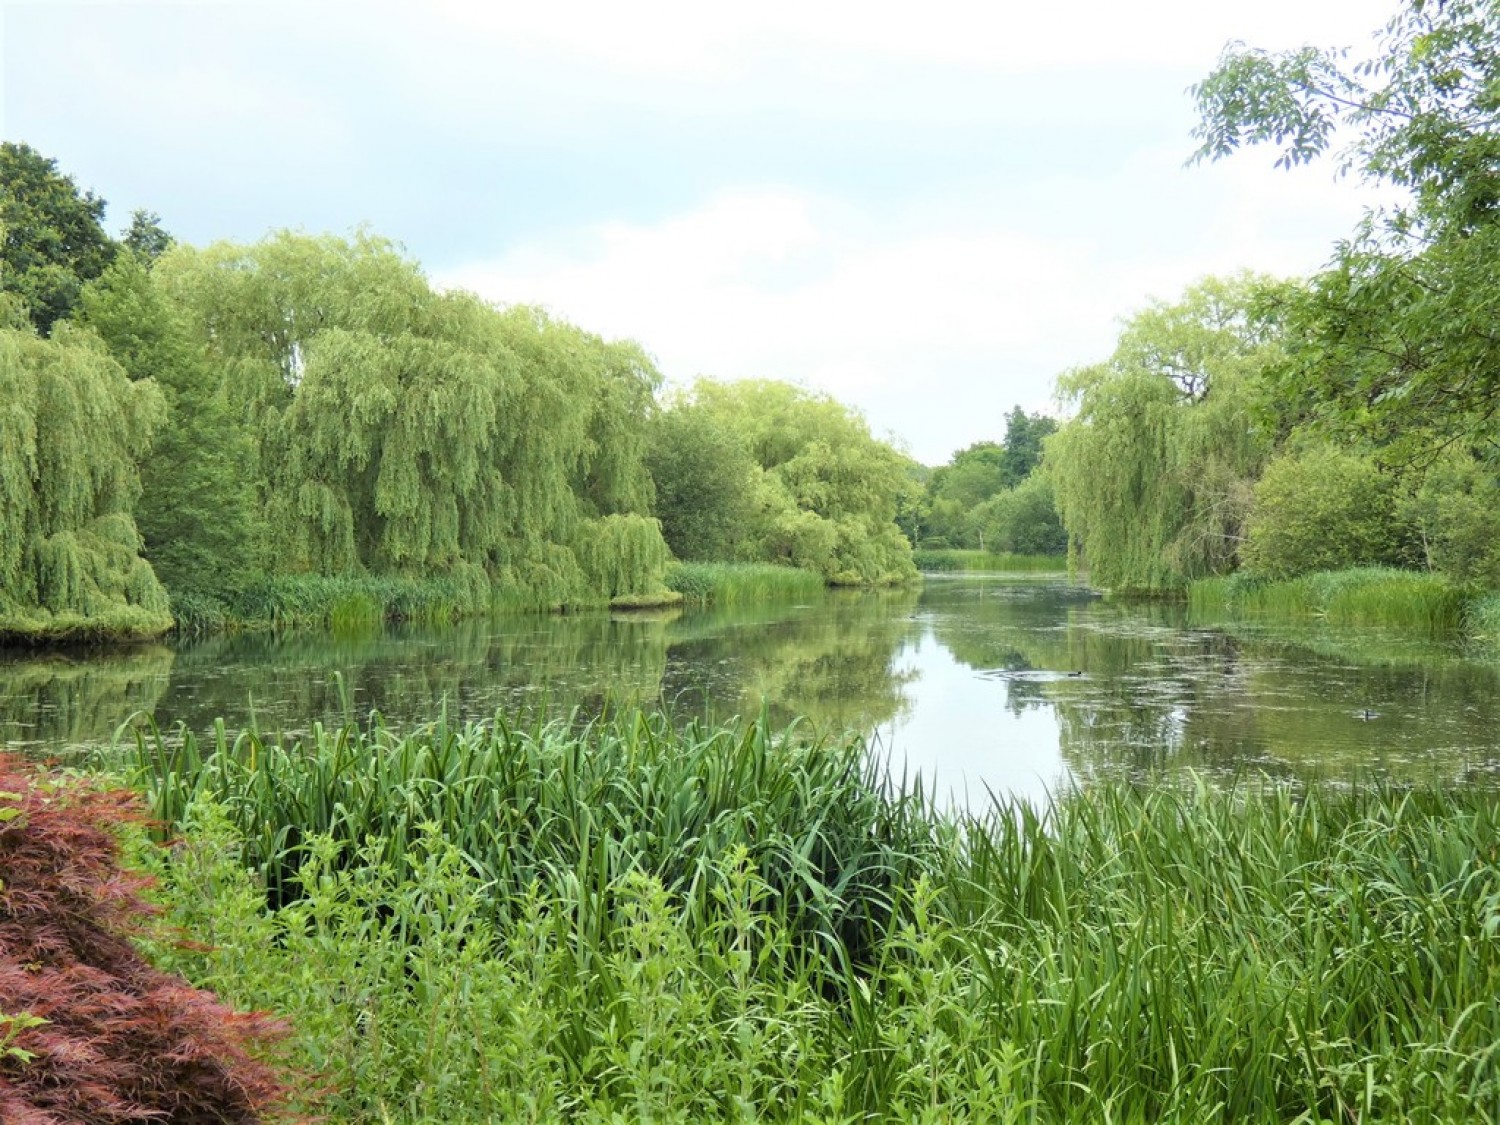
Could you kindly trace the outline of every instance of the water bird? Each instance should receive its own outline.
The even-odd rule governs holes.
[[[1364,708],[1356,713],[1356,717],[1363,721],[1369,721],[1379,717],[1379,713],[1368,708]]]

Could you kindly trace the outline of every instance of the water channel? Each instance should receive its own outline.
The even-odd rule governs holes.
[[[1112,603],[1060,577],[930,576],[920,589],[863,593],[834,591],[809,603],[720,611],[508,617],[439,628],[396,627],[349,634],[249,634],[94,652],[0,653],[0,743],[28,754],[65,757],[81,746],[106,744],[131,721],[208,730],[215,719],[287,733],[379,712],[391,726],[411,728],[439,714],[482,722],[497,714],[563,714],[639,704],[667,706],[684,721],[758,715],[763,706],[778,725],[799,717],[821,732],[856,729],[898,777],[917,778],[943,802],[983,803],[988,792],[1032,798],[1104,777],[1231,776],[1252,771],[1299,778],[1495,781],[1500,778],[1500,664],[1450,642],[1307,626],[1296,631],[1193,626],[1180,605]]]

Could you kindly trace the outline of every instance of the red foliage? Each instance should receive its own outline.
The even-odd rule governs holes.
[[[49,1022],[14,1034],[9,1047],[32,1053],[29,1061],[0,1050],[0,1121],[8,1125],[111,1125],[116,1122],[255,1123],[284,1106],[288,1088],[249,1050],[276,1038],[284,1029],[267,1015],[235,1013],[211,995],[149,965],[127,938],[150,908],[139,896],[147,881],[121,871],[115,828],[142,815],[132,794],[74,781],[59,783],[12,758],[0,758],[0,868],[0,1015],[32,1014]]]

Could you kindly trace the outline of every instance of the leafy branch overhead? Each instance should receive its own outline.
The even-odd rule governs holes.
[[[1425,460],[1455,440],[1489,450],[1497,437],[1495,411],[1500,382],[1500,286],[1494,268],[1500,240],[1500,8],[1483,0],[1411,0],[1379,35],[1374,57],[1351,63],[1349,53],[1308,48],[1278,54],[1232,45],[1213,73],[1193,88],[1200,115],[1196,159],[1221,159],[1248,145],[1277,146],[1279,166],[1291,167],[1315,160],[1347,136],[1339,169],[1399,190],[1401,202],[1370,213],[1287,309],[1290,349],[1281,384],[1327,426],[1357,430],[1376,441],[1391,461]]]

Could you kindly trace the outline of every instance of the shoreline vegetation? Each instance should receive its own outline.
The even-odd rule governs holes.
[[[1367,567],[1311,573],[1288,579],[1263,579],[1241,572],[1225,577],[1199,580],[1189,585],[1186,595],[1191,619],[1204,625],[1218,620],[1295,622],[1314,618],[1333,626],[1392,627],[1426,638],[1461,636],[1480,642],[1500,641],[1500,593],[1456,582],[1439,573]]]
[[[895,792],[857,740],[828,740],[754,721],[678,730],[661,714],[625,713],[594,722],[434,724],[404,734],[377,725],[322,729],[286,741],[220,728],[210,737],[142,731],[133,753],[100,761],[102,774],[129,777],[169,849],[133,828],[127,852],[154,879],[163,917],[142,946],[153,962],[240,1010],[271,1011],[290,1026],[274,1057],[296,1092],[293,1109],[341,1121],[574,1120],[1273,1121],[1482,1120],[1500,1101],[1500,1010],[1492,1002],[1500,970],[1500,817],[1491,794],[1467,788],[1291,787],[1249,778],[1234,787],[1101,785],[1059,795],[1047,808],[1001,800],[986,814],[937,815],[919,792]],[[16,1022],[7,1034],[13,1049],[45,1049],[44,1029]]]
[[[482,582],[435,578],[294,576],[260,581],[238,591],[209,595],[190,592],[171,595],[169,614],[150,614],[132,607],[91,617],[78,614],[0,614],[0,643],[18,646],[127,643],[154,640],[170,634],[190,636],[269,629],[325,629],[336,632],[373,628],[396,622],[443,624],[495,614],[659,609],[685,604],[726,606],[811,597],[838,585],[807,569],[764,563],[668,562],[660,589],[644,593],[625,593],[552,604],[517,591],[495,592]]]
[[[1068,570],[1067,555],[1039,554],[1021,554],[1010,552],[994,552],[977,549],[939,548],[915,548],[912,557],[919,571],[926,573],[965,572],[1013,572],[1062,573]]]

